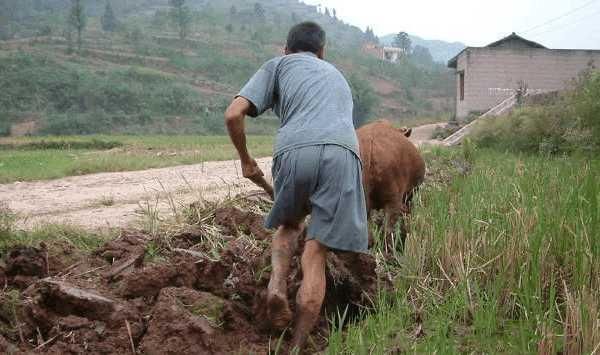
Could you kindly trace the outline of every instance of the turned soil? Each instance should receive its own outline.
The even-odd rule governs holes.
[[[281,343],[284,349],[289,339],[289,331],[283,335],[271,330],[265,318],[265,291],[270,275],[270,232],[262,227],[263,214],[229,205],[211,209],[210,215],[203,214],[211,223],[191,225],[182,232],[169,236],[153,237],[137,231],[124,231],[119,238],[110,241],[90,254],[81,253],[60,243],[32,247],[16,246],[0,257],[0,280],[5,288],[0,295],[6,307],[0,307],[0,353],[26,352],[56,354],[88,353],[93,354],[135,353],[154,354],[190,354],[269,353]],[[346,312],[351,319],[370,306],[378,285],[374,257],[367,255],[330,253],[327,268],[327,295],[322,319],[305,352],[312,353],[323,350],[330,325],[326,319],[333,319],[334,314]],[[301,278],[298,256],[293,259],[289,283],[289,299],[293,300]],[[9,295],[19,289],[18,297],[9,308]],[[158,248],[162,252],[157,256],[150,251]],[[219,238],[216,248],[215,238]]]

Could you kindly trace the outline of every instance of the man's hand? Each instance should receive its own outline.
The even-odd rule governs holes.
[[[254,179],[259,178],[264,176],[264,174],[254,159],[250,158],[250,160],[246,161],[242,161],[242,170],[244,178],[247,178],[254,181]]]
[[[250,160],[246,162],[242,162],[242,166],[243,176],[247,178],[260,187],[274,200],[274,192],[273,188],[269,182],[265,179],[264,174],[260,168],[259,168],[257,163],[254,159],[250,159]]]

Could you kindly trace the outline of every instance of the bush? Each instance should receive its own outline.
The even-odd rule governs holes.
[[[354,103],[353,118],[355,127],[357,128],[368,122],[375,106],[378,104],[378,98],[370,84],[365,80],[353,74],[348,79],[351,88]]]
[[[460,129],[460,127],[458,126],[451,125],[447,125],[443,127],[436,127],[433,132],[431,138],[432,139],[436,139],[443,140],[449,137]]]
[[[572,153],[576,151],[589,152],[600,150],[600,89],[600,76],[598,72],[582,76],[575,89],[557,97],[555,101],[549,104],[529,106],[518,109],[507,116],[484,121],[477,125],[474,132],[474,139],[478,146],[487,147],[510,151],[550,154]]]
[[[4,121],[0,122],[0,137],[3,136],[9,136],[11,132],[11,126],[10,122],[9,122]],[[2,115],[1,113],[0,115]]]
[[[585,73],[580,80],[580,83],[572,95],[571,100],[574,104],[575,114],[577,115],[579,127],[584,130],[587,130],[591,139],[590,143],[597,149],[600,149],[600,71]]]

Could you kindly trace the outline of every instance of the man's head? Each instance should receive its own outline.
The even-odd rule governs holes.
[[[323,59],[324,55],[324,49],[326,41],[326,33],[319,25],[313,22],[304,22],[294,26],[290,31],[288,35],[286,48],[285,50],[286,54],[289,54],[303,52],[310,52],[316,54],[319,58]]]

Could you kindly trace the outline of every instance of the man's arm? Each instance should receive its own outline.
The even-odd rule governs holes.
[[[242,97],[236,97],[228,108],[225,113],[225,121],[229,135],[240,157],[242,168],[243,176],[249,179],[262,188],[274,199],[274,192],[272,186],[264,179],[264,174],[259,168],[257,163],[250,155],[247,148],[245,129],[245,116],[256,109],[251,102]]]
[[[255,109],[252,103],[243,97],[236,97],[225,112],[225,122],[230,137],[239,155],[241,161],[243,176],[252,180],[256,178],[264,176],[263,172],[261,171],[256,162],[250,155],[247,148],[245,129],[245,118],[248,113]]]

